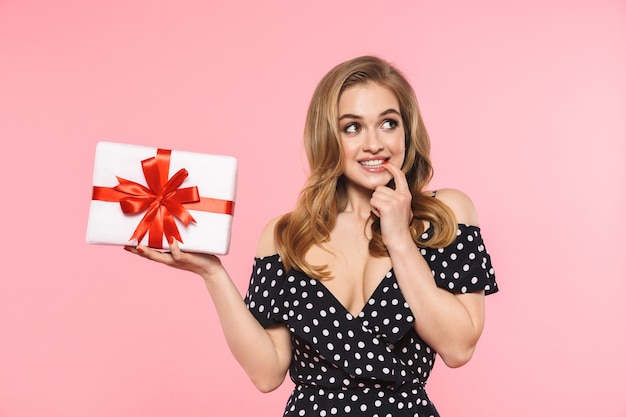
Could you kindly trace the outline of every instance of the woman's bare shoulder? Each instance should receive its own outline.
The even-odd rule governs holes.
[[[436,198],[448,206],[454,213],[459,224],[466,224],[475,226],[479,226],[479,221],[477,211],[473,202],[467,194],[459,190],[450,188],[441,189],[436,191]]]
[[[277,223],[284,215],[281,215],[274,218],[269,221],[261,232],[257,247],[256,253],[256,257],[259,258],[276,254],[277,252],[274,235],[274,231]]]

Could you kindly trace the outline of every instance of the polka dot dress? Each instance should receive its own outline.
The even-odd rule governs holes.
[[[393,270],[388,272],[358,315],[354,316],[346,310],[321,281],[311,278],[299,271],[285,271],[279,255],[256,258],[245,302],[252,313],[264,328],[284,323],[291,333],[292,355],[290,375],[295,387],[286,405],[284,417],[302,416],[397,417],[401,416],[426,417],[439,415],[425,392],[424,387],[434,364],[436,353],[422,340],[413,327],[414,317],[398,286]],[[484,291],[490,294],[498,291],[489,255],[486,251],[478,228],[460,224],[454,244],[442,249],[421,249],[422,254],[430,266],[437,285],[453,293]],[[423,241],[430,238],[431,228],[422,235]]]

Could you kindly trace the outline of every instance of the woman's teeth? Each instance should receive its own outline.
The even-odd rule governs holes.
[[[381,167],[383,163],[383,160],[369,160],[367,161],[361,161],[360,164],[370,168]]]

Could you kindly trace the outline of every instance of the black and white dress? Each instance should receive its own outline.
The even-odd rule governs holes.
[[[285,270],[278,254],[255,259],[249,287],[245,300],[250,310],[264,328],[282,324],[286,325],[291,333],[292,345],[292,359],[289,371],[295,387],[286,405],[284,416],[293,417],[311,416],[328,417],[332,416],[369,417],[403,416],[422,417],[439,416],[427,395],[424,387],[434,364],[436,352],[422,340],[413,327],[415,319],[397,283],[393,269],[388,272],[358,315],[352,316],[321,281],[311,278],[299,271]],[[430,266],[437,285],[455,294],[482,291],[489,295],[498,291],[492,266],[478,227],[459,224],[456,240],[448,247],[441,249],[421,248],[421,253]],[[431,232],[429,228],[422,237],[423,241],[429,239]]]

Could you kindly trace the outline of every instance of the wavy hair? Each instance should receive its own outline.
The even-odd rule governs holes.
[[[323,246],[335,225],[337,217],[347,206],[346,189],[343,176],[343,151],[340,140],[338,106],[339,98],[346,89],[358,84],[375,83],[392,91],[398,100],[405,132],[405,156],[402,170],[405,174],[412,196],[413,217],[409,225],[414,243],[420,247],[443,247],[449,245],[455,238],[457,227],[455,215],[443,202],[422,193],[434,174],[430,158],[430,141],[420,113],[414,90],[400,71],[386,61],[373,56],[363,56],[342,63],[333,68],[322,78],[315,90],[307,114],[304,135],[304,145],[310,168],[310,174],[301,192],[295,209],[278,220],[274,232],[277,249],[287,270],[293,268],[317,279],[330,278],[327,265],[310,265],[305,260],[305,255],[313,245]],[[369,252],[376,257],[389,256],[382,239],[379,219],[372,214],[372,237],[369,244]],[[433,226],[433,236],[426,241],[421,240],[425,222]],[[393,179],[388,186],[394,187]]]

